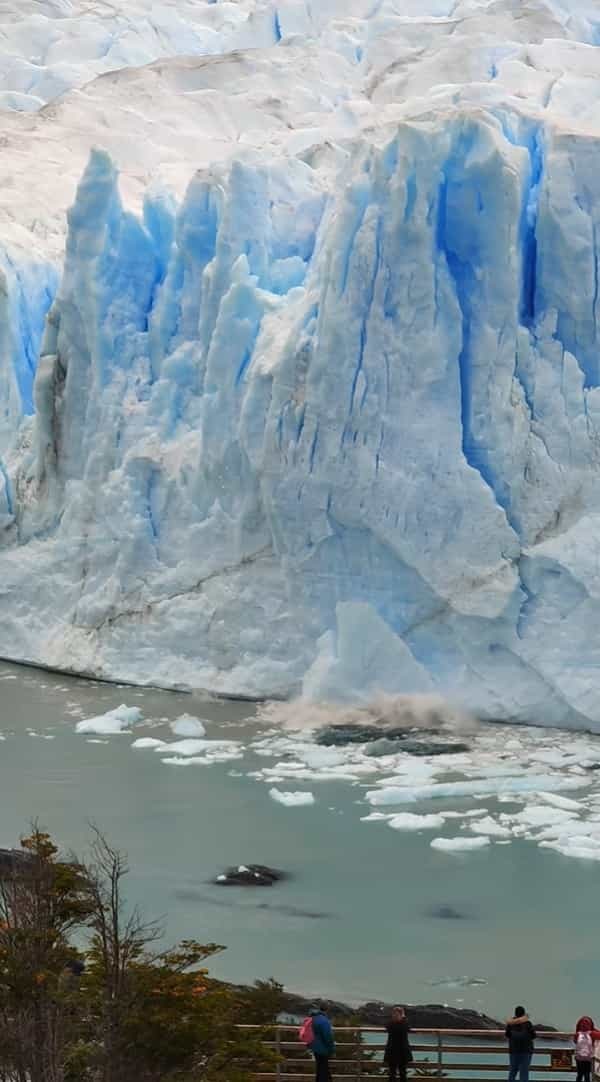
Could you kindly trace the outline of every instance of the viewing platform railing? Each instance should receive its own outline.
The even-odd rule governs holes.
[[[484,1079],[499,1082],[502,1077],[508,1077],[509,1058],[504,1030],[411,1029],[410,1038],[414,1061],[407,1069],[407,1079],[447,1079],[451,1082],[477,1082]],[[330,1062],[334,1081],[361,1082],[365,1079],[388,1076],[383,1062],[386,1034],[381,1027],[343,1027],[335,1026],[336,1055]],[[253,1076],[261,1082],[310,1082],[314,1079],[313,1058],[298,1038],[298,1025],[277,1024],[270,1027],[243,1026],[242,1029],[262,1029],[266,1033],[265,1046],[275,1053],[278,1061],[269,1071]],[[530,1079],[534,1082],[548,1082],[552,1076],[575,1074],[572,1033],[553,1032],[538,1036],[530,1068]]]

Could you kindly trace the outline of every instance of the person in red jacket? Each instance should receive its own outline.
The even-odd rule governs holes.
[[[575,1046],[575,1055],[577,1070],[576,1082],[591,1082],[591,1076],[594,1057],[594,1043],[600,1039],[600,1031],[595,1028],[593,1020],[590,1016],[582,1016],[577,1022],[573,1039]]]

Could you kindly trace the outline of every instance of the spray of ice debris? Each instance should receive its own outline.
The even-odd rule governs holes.
[[[365,703],[357,706],[329,703],[313,703],[301,698],[288,702],[269,701],[260,705],[257,711],[257,718],[262,722],[292,731],[321,729],[333,726],[371,726],[383,729],[430,730],[444,730],[464,733],[474,730],[479,722],[472,716],[436,695],[394,695],[380,694]]]

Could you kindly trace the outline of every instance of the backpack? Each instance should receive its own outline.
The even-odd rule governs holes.
[[[581,1031],[577,1034],[576,1043],[576,1058],[583,1060],[591,1060],[593,1057],[593,1040],[589,1031]]]
[[[314,1032],[312,1019],[311,1017],[307,1017],[302,1024],[299,1030],[299,1038],[301,1042],[307,1046],[310,1046],[314,1040]]]
[[[527,1051],[531,1048],[532,1041],[530,1025],[526,1022],[521,1023],[515,1023],[510,1026],[510,1041],[511,1049],[516,1052]]]

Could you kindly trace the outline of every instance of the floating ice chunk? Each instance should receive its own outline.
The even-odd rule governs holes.
[[[393,816],[389,821],[389,826],[396,830],[403,831],[417,831],[425,829],[436,829],[444,826],[444,816],[440,814],[425,814],[421,815],[407,812]]]
[[[371,812],[370,814],[361,817],[360,821],[365,822],[388,821],[396,817],[393,813],[389,813]]]
[[[150,749],[167,746],[164,741],[156,738],[148,737],[143,737],[137,739],[132,742],[131,747],[137,749]]]
[[[565,856],[575,858],[600,861],[600,846],[585,844],[585,839],[569,839],[559,842],[552,842],[544,841],[540,842],[540,847],[553,849]]]
[[[163,742],[155,749],[160,752],[166,750],[174,754],[184,756],[191,756],[203,753],[206,749],[207,741],[203,739],[185,738],[171,743]]]
[[[304,792],[300,791],[292,792],[286,792],[273,788],[269,790],[269,796],[276,802],[288,807],[296,807],[312,805],[316,802],[314,796],[311,792]]]
[[[104,714],[92,717],[81,721],[76,724],[76,732],[84,734],[113,735],[125,732],[129,726],[140,720],[143,712],[137,707],[128,707],[124,704]]]
[[[259,777],[268,782],[284,779],[288,780],[317,782],[338,781],[357,782],[361,780],[361,772],[352,772],[342,768],[323,769],[318,771],[307,769],[297,769],[292,772],[281,768],[281,763],[278,768],[256,772],[255,776]]]
[[[412,782],[421,784],[433,779],[444,770],[437,757],[435,764],[424,759],[407,758],[394,764],[394,774],[385,778],[379,779],[375,784],[382,786],[406,785]]]
[[[559,822],[546,826],[535,835],[528,835],[538,840],[563,840],[567,837],[575,837],[579,836],[594,839],[594,845],[600,838],[600,829],[597,823],[567,818]]]
[[[589,783],[582,779],[559,775],[531,775],[518,776],[450,782],[419,786],[385,787],[380,790],[369,790],[366,795],[370,803],[377,806],[410,803],[428,799],[467,797],[484,797],[495,795],[519,794],[544,790],[578,789]]]
[[[210,760],[205,756],[169,756],[171,757],[166,757],[161,760],[164,764],[179,766],[204,765],[211,765],[215,760]]]
[[[570,811],[580,811],[584,806],[581,802],[562,796],[552,793],[539,792],[537,795],[538,799],[542,800],[554,807]]]
[[[511,831],[508,827],[503,825],[490,816],[485,816],[484,818],[470,821],[468,825],[470,831],[478,835],[492,836],[502,838],[510,837]]]
[[[197,718],[184,713],[170,724],[171,731],[176,735],[182,737],[203,737],[207,734],[204,724]]]
[[[160,752],[165,750],[173,754],[183,756],[192,756],[204,754],[213,754],[231,752],[240,750],[240,742],[231,740],[211,740],[205,739],[183,738],[185,739],[169,743],[163,743],[155,749]]]
[[[513,821],[523,825],[532,827],[553,824],[562,824],[573,819],[573,814],[565,809],[552,807],[547,805],[529,805],[523,809],[523,811],[513,816]]]
[[[532,762],[539,762],[545,765],[560,767],[564,765],[569,758],[569,754],[565,750],[558,748],[543,748],[535,751],[531,758]]]
[[[482,836],[473,838],[464,837],[444,838],[440,837],[433,839],[430,843],[431,848],[450,853],[464,851],[477,850],[489,845],[491,840],[487,837]]]
[[[306,745],[302,750],[300,757],[306,765],[314,769],[318,769],[322,767],[332,767],[345,765],[352,756],[352,752],[349,753],[346,749]],[[376,766],[371,768],[376,770]]]

